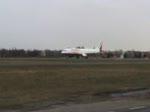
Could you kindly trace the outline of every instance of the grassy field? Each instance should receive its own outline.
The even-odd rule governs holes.
[[[0,59],[0,108],[7,107],[24,104],[38,102],[43,102],[51,100],[60,100],[72,98],[77,98],[81,96],[89,95],[93,95],[98,93],[103,95],[104,94],[111,91],[127,88],[145,87],[148,88],[150,87],[150,64],[145,63],[150,61],[150,60],[122,60],[114,59],[116,60],[110,59],[91,59],[87,60],[83,59],[79,60],[74,59],[70,60],[62,59],[11,59]],[[112,62],[109,64],[103,64],[105,62]],[[102,64],[94,64],[98,62]],[[120,62],[127,64],[119,64]],[[82,64],[74,64],[75,63],[81,63]],[[58,64],[52,64],[56,62]],[[112,64],[117,62],[118,64]],[[138,62],[141,64],[136,64]],[[69,63],[74,63],[72,64],[67,64]],[[91,62],[92,64],[87,64]]]

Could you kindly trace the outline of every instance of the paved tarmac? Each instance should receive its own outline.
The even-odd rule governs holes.
[[[52,109],[43,110],[33,111],[30,112],[150,112],[150,101],[138,101],[124,100],[121,100],[117,101],[110,101],[100,102],[88,104],[84,104],[72,105],[68,105],[60,107],[59,106]]]
[[[137,107],[134,107],[126,109],[120,110],[116,111],[118,110],[114,111],[111,112],[150,112],[150,107],[146,106],[141,106]]]
[[[150,112],[150,100],[135,100],[131,99],[129,100],[125,99],[127,100],[119,99],[121,100],[117,99],[119,100],[111,100],[100,102],[84,104],[72,104],[74,103],[63,105],[54,105],[49,107],[38,109],[24,108],[17,110],[0,110],[0,112]]]

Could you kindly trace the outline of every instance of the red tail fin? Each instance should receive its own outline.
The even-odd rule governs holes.
[[[103,52],[103,43],[102,42],[100,43],[99,52]]]

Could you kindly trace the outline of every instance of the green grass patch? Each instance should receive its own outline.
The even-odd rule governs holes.
[[[105,64],[107,65],[99,64],[101,65],[93,64],[82,64],[78,65],[74,64],[69,64],[65,65],[66,60],[62,59],[33,59],[1,59],[0,62],[7,64],[8,65],[0,65],[0,107],[9,107],[24,104],[38,102],[43,102],[51,100],[61,100],[71,98],[75,98],[86,95],[93,95],[96,93],[104,93],[108,91],[112,91],[124,88],[146,87],[146,88],[150,87],[150,64]],[[49,62],[47,61],[54,62],[58,62],[61,60],[64,64],[51,65],[43,64]],[[10,65],[6,63],[18,63],[18,60],[22,65]],[[27,62],[32,62],[35,64],[29,65],[25,65],[23,64]],[[97,60],[103,62],[106,60]],[[108,60],[113,62],[117,60]],[[88,61],[92,62],[92,59],[87,61]],[[128,60],[122,60],[125,61],[130,61]],[[87,62],[84,59],[83,61]],[[78,63],[79,59],[78,61],[75,63]],[[42,63],[41,65],[38,63]]]

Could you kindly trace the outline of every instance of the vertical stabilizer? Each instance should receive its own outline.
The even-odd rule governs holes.
[[[103,52],[103,43],[101,41],[99,48],[99,52]]]

